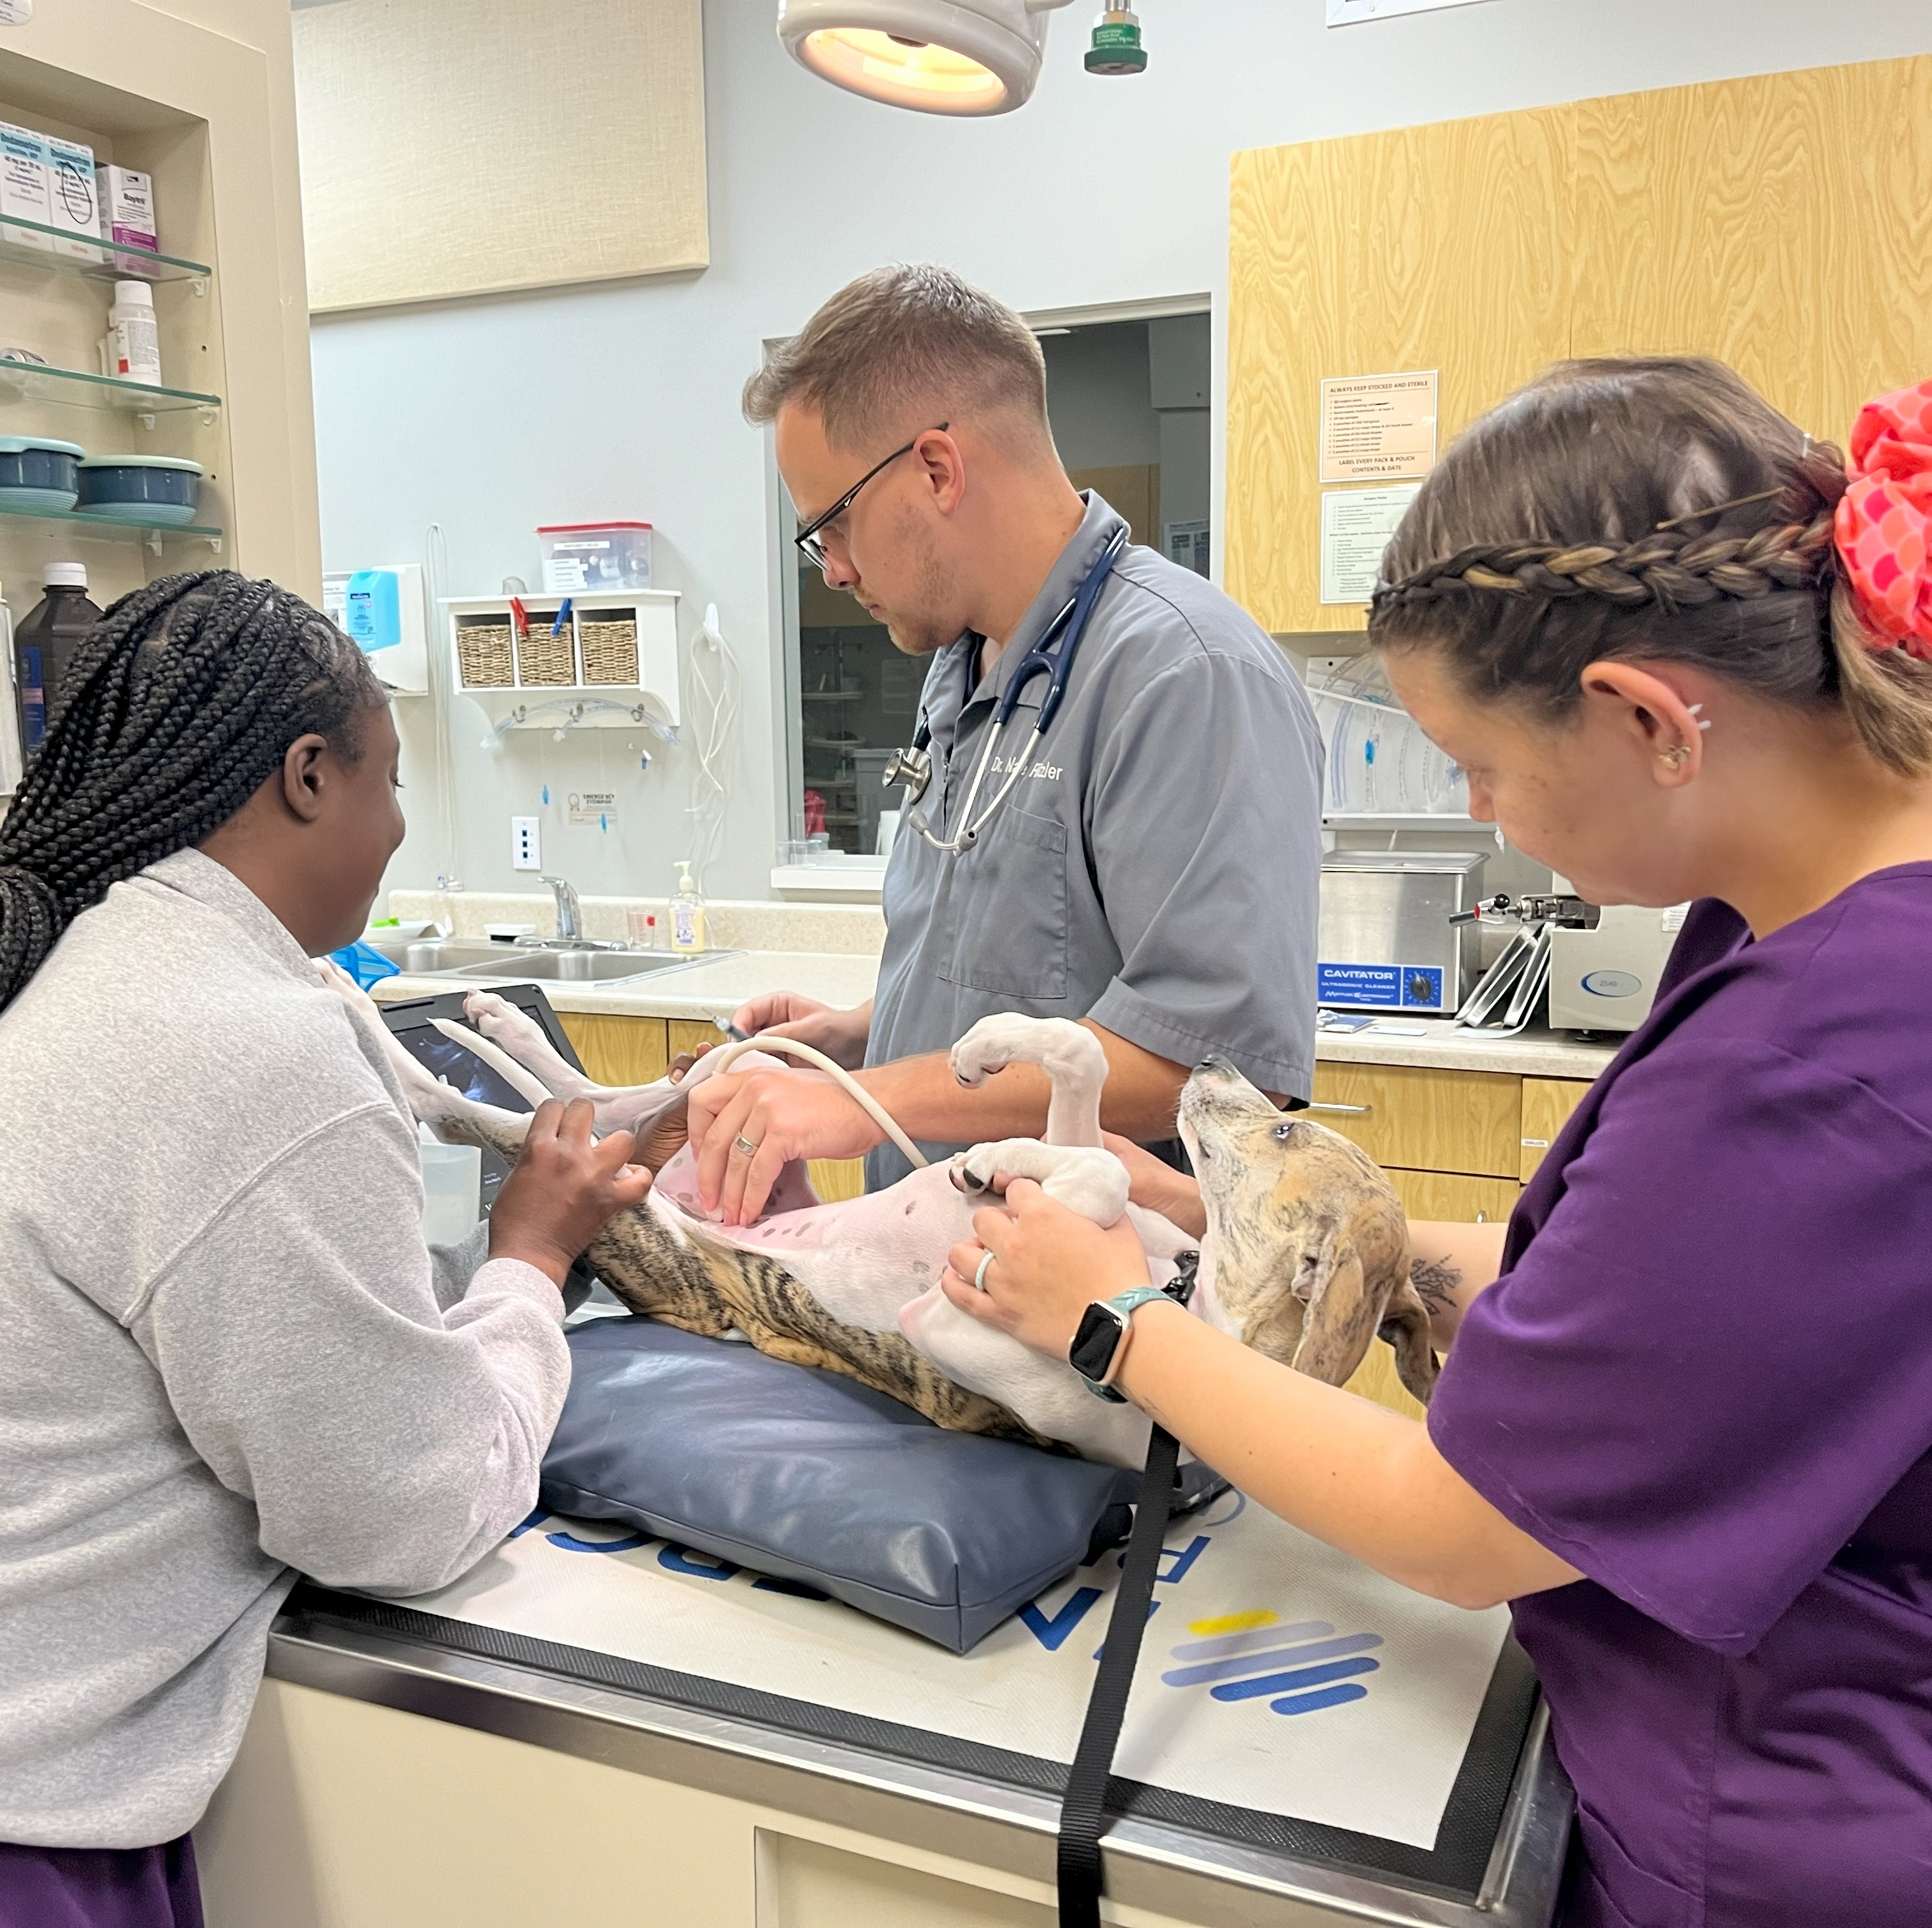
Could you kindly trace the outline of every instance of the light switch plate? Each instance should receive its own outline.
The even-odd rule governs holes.
[[[538,818],[533,816],[513,816],[511,821],[513,869],[524,871],[541,871],[542,866]]]

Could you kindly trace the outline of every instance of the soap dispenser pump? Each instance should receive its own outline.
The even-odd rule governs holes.
[[[680,873],[679,887],[670,902],[670,948],[685,953],[701,952],[707,949],[706,912],[703,897],[692,879],[690,860],[678,860],[676,866]]]

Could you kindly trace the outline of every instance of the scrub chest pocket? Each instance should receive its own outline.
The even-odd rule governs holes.
[[[1042,1002],[1064,1000],[1068,995],[1068,831],[1064,823],[1022,811],[1010,803],[998,812],[977,845],[948,862],[946,962],[939,974],[948,983],[970,990]]]

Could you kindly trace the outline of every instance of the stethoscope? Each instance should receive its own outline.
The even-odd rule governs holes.
[[[1027,770],[1062,700],[1084,632],[1106,579],[1129,538],[1124,525],[1116,530],[1076,593],[1052,619],[1019,661],[1000,696],[960,812],[964,827],[956,837],[944,839],[934,833],[923,812],[915,808],[930,787],[933,773],[930,725],[922,714],[912,746],[895,752],[883,773],[886,787],[904,784],[909,825],[937,850],[956,855],[970,848]],[[990,803],[975,820],[974,806],[998,745],[1029,680],[1043,671],[1049,683],[1027,744]],[[974,653],[969,651],[966,661],[968,697],[977,678]]]

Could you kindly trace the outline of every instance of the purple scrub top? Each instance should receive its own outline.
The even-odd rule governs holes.
[[[1568,1928],[1922,1928],[1932,1921],[1932,863],[1881,871],[1758,944],[1728,906],[1705,901],[1689,912],[1653,1013],[1589,1092],[1525,1194],[1510,1225],[1502,1275],[1466,1314],[1428,1418],[1438,1449],[1498,1510],[1588,1577],[1514,1603],[1515,1626],[1548,1695],[1559,1756],[1578,1789],[1582,1846],[1560,1917]]]

